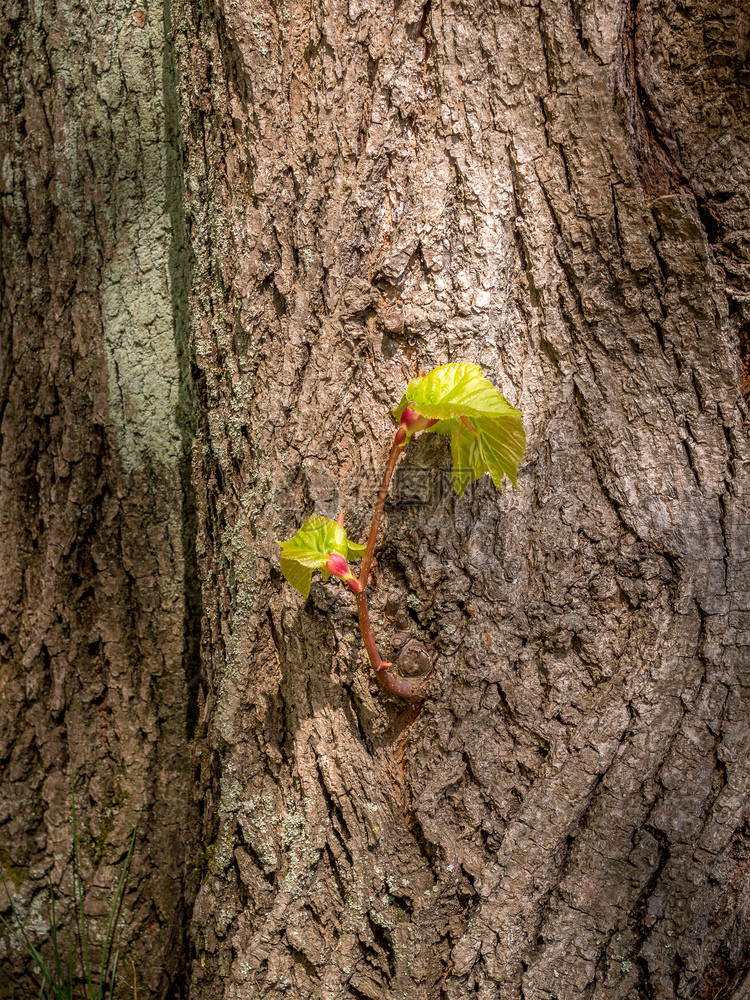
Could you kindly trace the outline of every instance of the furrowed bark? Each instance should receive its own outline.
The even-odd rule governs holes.
[[[200,1000],[439,1000],[740,998],[748,991],[748,639],[750,607],[747,407],[750,198],[747,16],[740,1],[541,3],[224,2],[179,0],[170,8],[14,6],[4,31],[0,427],[2,730],[2,864],[24,913],[36,922],[45,872],[62,882],[70,854],[68,773],[76,765],[92,916],[99,912],[136,816],[145,817],[126,904],[121,964],[132,952],[151,993]],[[289,536],[307,513],[345,511],[353,534],[366,532],[393,406],[421,367],[474,360],[523,415],[530,444],[515,493],[480,482],[455,498],[444,440],[415,441],[396,474],[369,612],[383,653],[408,682],[437,665],[422,708],[383,697],[366,665],[352,608],[319,582],[304,605],[282,583],[274,538]],[[12,949],[1,957],[11,976],[23,965]]]
[[[206,486],[202,563],[213,694],[204,719],[221,793],[214,860],[195,909],[193,997],[340,997],[717,997],[743,981],[747,943],[745,689],[747,446],[741,379],[747,214],[746,24],[739,5],[597,4],[582,7],[436,3],[180,7],[183,111],[197,270],[193,288],[197,356],[210,420],[201,460]],[[516,494],[480,483],[456,501],[445,480],[421,483],[419,468],[448,469],[440,441],[420,441],[396,477],[396,497],[417,493],[422,507],[391,506],[371,612],[386,659],[407,660],[417,644],[439,666],[420,716],[378,696],[362,666],[355,622],[322,585],[303,607],[281,586],[271,540],[290,533],[306,513],[347,510],[347,525],[363,528],[389,412],[419,368],[462,359],[477,362],[524,415],[530,446]]]
[[[92,965],[96,974],[111,903],[135,823],[138,835],[120,919],[120,996],[133,996],[133,960],[139,996],[161,997],[185,987],[185,914],[195,876],[185,856],[192,841],[189,752],[197,711],[196,635],[199,629],[191,468],[194,417],[187,324],[188,247],[185,241],[173,51],[165,41],[165,11],[159,2],[134,7],[113,1],[87,10],[73,4],[11,4],[0,32],[4,71],[0,85],[0,247],[0,513],[0,865],[18,911],[45,957],[50,957],[48,885],[54,886],[62,949],[69,948],[62,926],[73,929],[71,775],[75,772],[79,843]],[[3,933],[0,993],[37,997],[39,988],[21,977],[26,963],[18,946]]]

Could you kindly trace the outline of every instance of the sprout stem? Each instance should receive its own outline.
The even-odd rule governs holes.
[[[412,684],[391,674],[387,668],[391,665],[381,659],[370,624],[367,600],[367,587],[378,531],[384,510],[388,489],[397,463],[406,443],[406,430],[402,427],[398,428],[390,451],[388,461],[378,496],[368,539],[366,551],[359,579],[359,590],[356,594],[359,624],[362,637],[370,663],[381,686],[392,694],[408,700],[422,699]]]
[[[369,535],[365,554],[359,578],[360,587],[364,591],[367,585],[379,527],[383,513],[388,489],[396,465],[405,445],[406,435],[404,428],[400,427],[396,433],[389,455],[388,461],[378,496]]]

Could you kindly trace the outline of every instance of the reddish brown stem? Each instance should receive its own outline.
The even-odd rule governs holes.
[[[407,700],[419,699],[420,695],[410,682],[397,678],[389,672],[388,667],[381,659],[370,624],[367,600],[367,585],[378,532],[384,509],[388,490],[396,465],[406,443],[406,432],[401,426],[396,434],[390,453],[378,496],[367,544],[366,552],[359,579],[359,590],[356,594],[356,598],[360,630],[370,663],[381,686],[391,693]]]
[[[378,496],[368,539],[366,551],[359,578],[360,587],[363,592],[367,585],[379,527],[383,513],[388,490],[397,462],[405,446],[406,440],[406,433],[403,427],[399,427],[392,445],[383,479]]]
[[[381,659],[370,624],[366,593],[364,589],[356,595],[359,623],[361,633],[370,663],[381,686],[389,692],[402,698],[409,700],[420,698],[416,689],[410,682],[396,677],[388,669]]]

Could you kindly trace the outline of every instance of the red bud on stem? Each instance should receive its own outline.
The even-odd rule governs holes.
[[[410,436],[418,432],[429,428],[438,422],[436,419],[429,419],[420,414],[415,410],[408,406],[402,412],[400,423]]]
[[[350,588],[353,592],[358,593],[360,589],[359,583],[355,575],[352,573],[347,561],[340,553],[334,552],[330,552],[325,568],[331,575],[344,581]]]

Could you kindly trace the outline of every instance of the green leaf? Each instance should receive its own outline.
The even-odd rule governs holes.
[[[337,521],[315,514],[305,522],[292,538],[280,544],[282,549],[280,564],[283,575],[306,599],[309,595],[312,573],[316,569],[321,570],[325,579],[330,575],[324,569],[331,553],[336,552],[348,560],[363,557],[366,547],[349,541],[345,530]]]
[[[526,439],[517,433],[517,428],[505,422],[474,418],[470,423],[475,433],[461,421],[452,436],[451,445],[453,461],[452,480],[455,489],[460,497],[471,482],[481,477],[485,472],[489,473],[496,488],[500,488],[505,474],[517,488],[517,466],[523,454]]]
[[[422,377],[412,380],[394,413],[398,421],[407,405],[425,417],[439,421],[424,432],[450,435],[453,461],[452,482],[458,494],[462,495],[469,483],[489,472],[495,486],[500,488],[504,474],[517,487],[517,469],[526,445],[521,412],[509,404],[502,395],[483,375],[478,364],[458,363],[440,366]]]
[[[399,421],[404,408],[409,405],[428,419],[444,420],[465,415],[469,417],[506,417],[512,414],[519,414],[483,375],[479,365],[467,363],[457,363],[440,366],[424,376],[411,381],[394,415]]]

